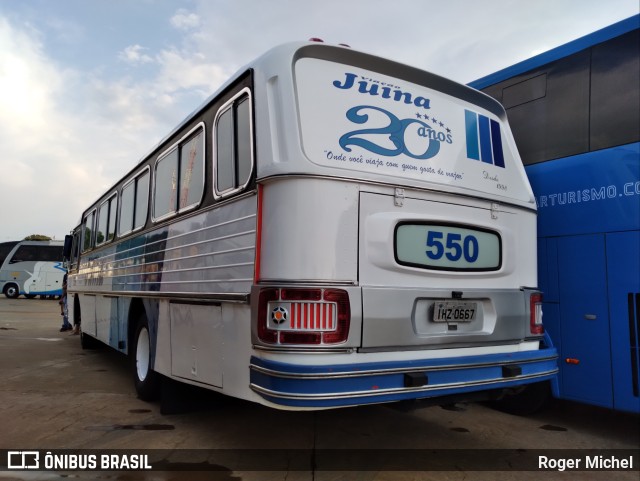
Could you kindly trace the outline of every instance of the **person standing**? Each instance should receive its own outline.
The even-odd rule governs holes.
[[[72,325],[69,322],[68,317],[67,294],[67,274],[65,273],[63,280],[62,295],[59,301],[60,306],[61,310],[61,314],[63,317],[63,323],[61,329],[60,327],[60,332],[68,331],[73,329]]]

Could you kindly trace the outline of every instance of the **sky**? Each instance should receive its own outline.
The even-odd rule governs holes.
[[[77,224],[83,211],[146,155],[168,133],[241,67],[277,44],[319,37],[330,43],[346,43],[353,48],[401,62],[466,83],[640,12],[637,0],[438,0],[0,0],[0,242],[21,239],[34,233],[61,239]]]

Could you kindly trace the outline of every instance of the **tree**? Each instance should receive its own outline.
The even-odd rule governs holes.
[[[35,234],[33,234],[28,236],[23,240],[28,241],[48,241],[52,240],[51,238],[45,235]]]

